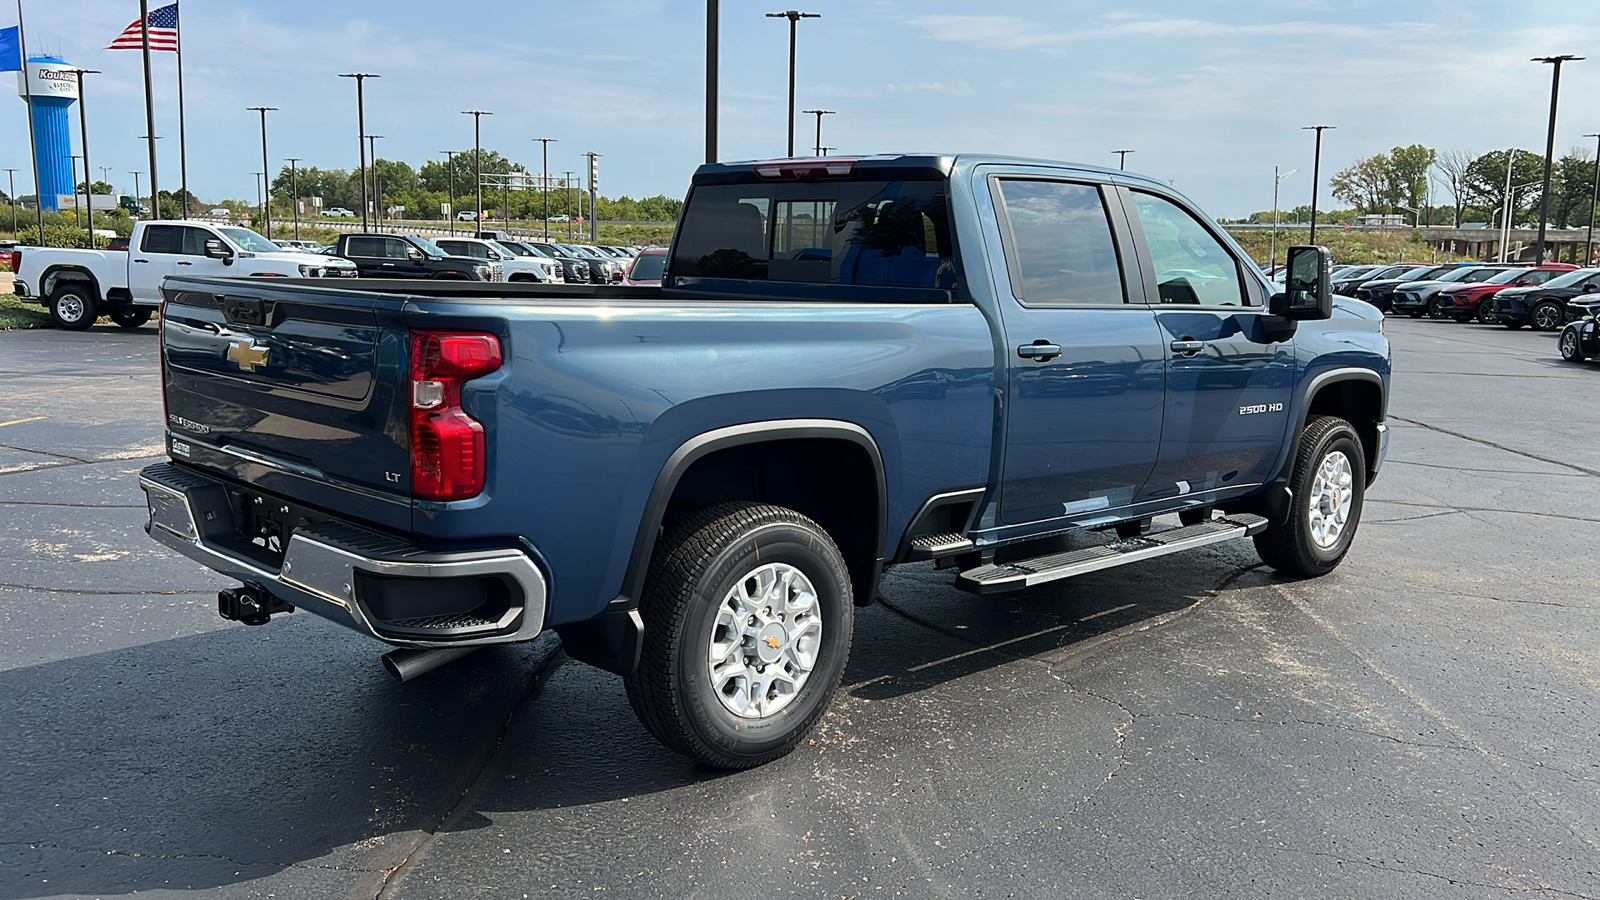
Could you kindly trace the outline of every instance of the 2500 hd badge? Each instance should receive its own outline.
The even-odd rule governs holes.
[[[1239,406],[1239,415],[1251,415],[1265,413],[1271,413],[1282,412],[1285,404],[1277,402],[1273,403]]]

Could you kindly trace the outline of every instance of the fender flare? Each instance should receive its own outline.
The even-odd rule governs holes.
[[[1332,384],[1350,381],[1370,383],[1378,388],[1380,399],[1377,422],[1382,424],[1386,420],[1387,400],[1382,375],[1372,369],[1350,366],[1330,369],[1319,373],[1309,380],[1300,395],[1293,431],[1287,436],[1284,462],[1263,498],[1268,517],[1276,525],[1287,519],[1293,501],[1287,486],[1295,464],[1299,446],[1299,437],[1305,426],[1313,400],[1320,390]]]
[[[65,273],[68,281],[87,281],[94,292],[94,299],[97,305],[105,301],[105,295],[95,274],[89,268],[56,264],[48,267],[41,273],[38,286],[40,302],[48,303],[54,287],[61,282],[50,283]],[[50,284],[51,290],[45,290],[46,284]]]

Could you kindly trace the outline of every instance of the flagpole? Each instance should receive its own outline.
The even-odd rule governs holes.
[[[150,166],[150,180],[152,191],[151,218],[158,221],[161,217],[157,173],[156,135],[154,126],[153,99],[149,37],[149,19],[148,0],[140,0],[140,24],[146,109],[148,154]]]
[[[180,176],[182,196],[181,205],[183,218],[188,218],[189,212],[187,206],[189,195],[187,188],[186,155],[186,145],[184,121],[184,101],[182,56],[181,47],[182,39],[181,16],[175,15],[177,77],[179,123],[180,135]],[[182,10],[175,9],[175,14]],[[174,6],[179,7],[175,1]]]
[[[42,201],[42,188],[39,175],[37,147],[37,136],[34,123],[34,115],[31,94],[31,73],[28,68],[28,58],[23,21],[22,1],[17,0],[19,51],[22,57],[23,79],[25,98],[28,110],[30,157],[32,162],[35,185],[35,201],[39,235],[38,233],[39,246],[46,246],[45,240]]]

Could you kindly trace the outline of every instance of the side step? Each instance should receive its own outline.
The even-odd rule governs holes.
[[[1018,590],[1035,585],[1253,535],[1266,529],[1268,519],[1248,514],[1235,514],[1226,517],[1097,546],[1000,564],[989,564],[961,572],[956,578],[956,587],[979,594],[995,593]]]
[[[924,560],[952,556],[972,550],[975,544],[963,535],[952,533],[924,534],[912,539],[907,556],[908,560]]]

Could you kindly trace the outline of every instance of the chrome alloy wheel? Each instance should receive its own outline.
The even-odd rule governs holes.
[[[1313,541],[1322,549],[1330,549],[1338,543],[1347,524],[1354,495],[1353,477],[1350,460],[1341,450],[1328,453],[1321,463],[1311,486],[1308,514],[1308,524]]]
[[[1534,308],[1534,325],[1541,330],[1553,330],[1561,324],[1564,317],[1561,309],[1553,304],[1546,303]]]
[[[723,598],[713,622],[708,658],[710,683],[725,708],[741,718],[760,719],[781,711],[799,694],[815,667],[822,636],[822,623],[815,589],[801,570],[784,562],[760,565],[740,579]]]

